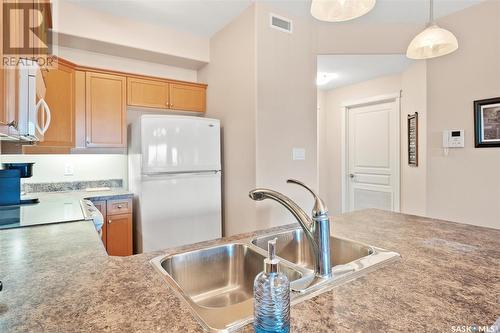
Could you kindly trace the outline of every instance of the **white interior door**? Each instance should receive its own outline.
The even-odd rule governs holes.
[[[347,108],[347,131],[346,135],[347,141],[346,151],[347,155],[346,179],[347,187],[345,204],[345,208],[349,211],[372,208],[395,211],[399,211],[399,161],[400,157],[399,150],[399,98]]]

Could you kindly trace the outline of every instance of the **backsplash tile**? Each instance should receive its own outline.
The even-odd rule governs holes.
[[[27,193],[52,192],[71,191],[84,190],[87,188],[105,187],[116,188],[123,188],[123,179],[110,179],[108,180],[79,181],[67,182],[36,183],[22,183],[22,192]]]

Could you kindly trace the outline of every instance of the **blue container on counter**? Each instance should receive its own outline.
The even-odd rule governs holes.
[[[21,174],[20,170],[16,169],[5,169],[0,171],[0,206],[13,205],[20,205],[20,178]]]

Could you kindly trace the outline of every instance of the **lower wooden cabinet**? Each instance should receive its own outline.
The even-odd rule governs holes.
[[[104,224],[102,230],[102,240],[109,256],[128,256],[133,254],[133,229],[132,206],[132,199],[117,199],[119,200],[95,201],[93,202],[95,207],[101,212],[104,218]]]
[[[115,215],[107,216],[107,232],[106,246],[108,254],[114,256],[124,256],[131,255],[133,251],[132,246],[132,214],[121,214],[119,215]]]

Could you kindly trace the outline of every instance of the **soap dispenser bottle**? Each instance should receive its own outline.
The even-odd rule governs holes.
[[[279,259],[276,258],[276,238],[268,242],[268,257],[264,261],[264,271],[257,275],[254,281],[254,329],[256,333],[288,333],[290,330],[290,284],[287,276],[279,271]]]

